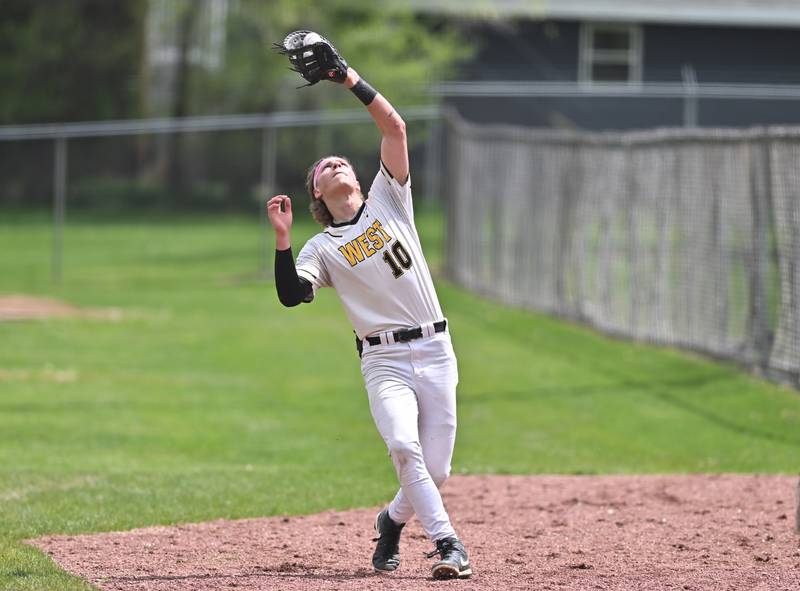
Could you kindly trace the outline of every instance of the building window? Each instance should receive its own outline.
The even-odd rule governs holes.
[[[608,24],[584,23],[581,28],[580,49],[579,80],[583,82],[626,83],[637,83],[641,81],[642,47],[642,31],[640,26],[627,24]]]

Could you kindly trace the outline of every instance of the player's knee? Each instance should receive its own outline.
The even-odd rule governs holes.
[[[437,487],[440,488],[450,476],[450,465],[445,467],[437,468],[435,467],[429,470],[431,477]]]
[[[421,446],[418,441],[398,440],[391,440],[388,445],[390,455],[398,466],[402,466],[422,456],[421,451]]]

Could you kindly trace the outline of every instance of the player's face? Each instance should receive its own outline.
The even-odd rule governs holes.
[[[358,188],[358,183],[355,172],[348,162],[342,158],[338,157],[330,157],[325,159],[319,167],[316,177],[316,187],[318,192],[322,195],[329,195],[340,192],[343,188],[349,192],[354,188]]]

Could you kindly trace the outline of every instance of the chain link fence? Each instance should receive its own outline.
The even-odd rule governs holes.
[[[665,130],[623,133],[558,132],[505,126],[477,126],[450,114],[446,123],[448,228],[447,272],[461,286],[514,305],[524,306],[587,323],[608,333],[644,341],[687,348],[746,364],[780,380],[800,386],[800,128]]]
[[[307,209],[309,199],[304,186],[307,168],[319,157],[333,153],[347,155],[363,182],[369,182],[377,171],[380,154],[380,134],[366,109],[286,112],[163,119],[153,119],[14,126],[0,126],[0,217],[7,211],[53,208],[52,280],[57,284],[62,281],[63,229],[72,212],[121,219],[135,213],[144,219],[160,219],[198,212],[213,215],[224,213],[257,214],[266,228],[265,200],[277,192],[293,195],[296,211]],[[415,181],[415,192],[420,202],[438,199],[441,150],[440,114],[435,106],[409,106],[400,110],[408,125],[410,159]],[[264,243],[259,246],[260,271],[267,273],[271,246]]]

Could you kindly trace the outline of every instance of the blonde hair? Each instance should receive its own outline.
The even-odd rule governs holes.
[[[322,157],[313,163],[308,170],[305,185],[308,193],[310,197],[309,210],[315,221],[320,224],[323,228],[329,226],[334,222],[333,217],[323,200],[314,195],[313,177],[316,169],[320,162],[330,157],[339,158],[345,161],[352,168],[352,164],[347,157],[336,155]],[[362,193],[362,199],[364,198]]]

